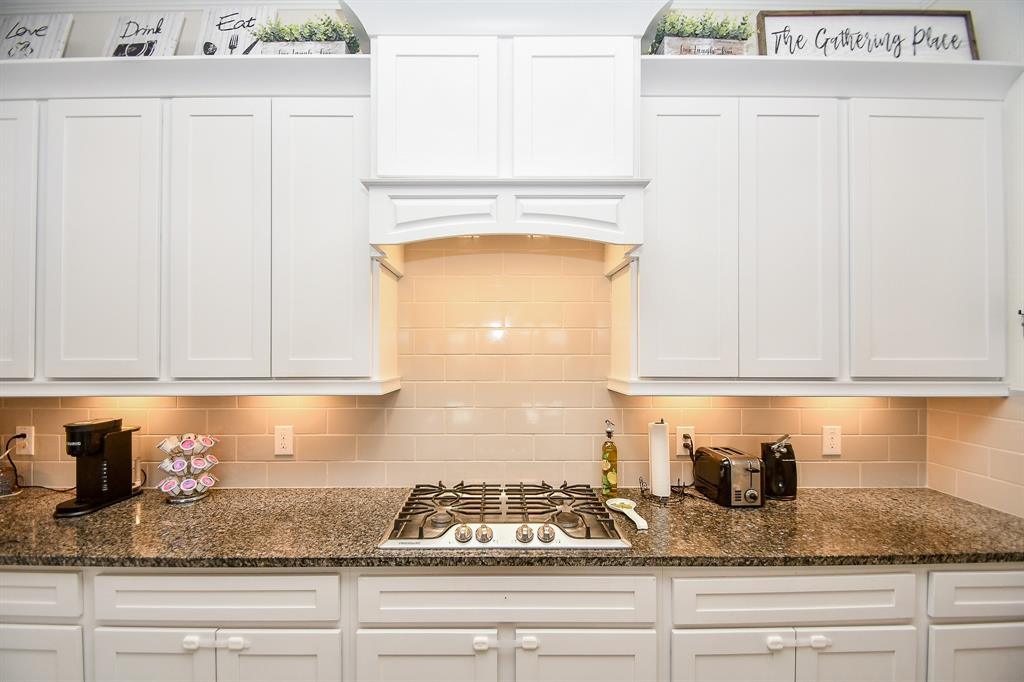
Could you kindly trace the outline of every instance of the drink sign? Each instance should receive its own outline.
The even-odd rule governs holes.
[[[0,16],[0,60],[13,59],[35,59],[60,58],[63,54],[72,22],[72,14],[54,14],[50,15],[18,15]]]
[[[177,45],[184,21],[184,14],[180,12],[117,16],[112,33],[107,43],[106,56],[126,57],[173,56]]]
[[[235,6],[209,9],[205,10],[196,44],[195,55],[218,56],[260,54],[260,44],[254,35],[256,27],[274,18],[276,11],[272,8],[265,6],[248,6],[242,7]]]
[[[783,58],[820,59],[874,59],[898,61],[967,61],[979,58],[970,11],[912,11],[884,10],[840,11],[823,10],[819,11],[762,11],[757,16],[759,54]]]

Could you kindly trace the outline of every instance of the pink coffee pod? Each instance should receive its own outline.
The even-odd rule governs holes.
[[[184,454],[189,455],[192,453],[195,447],[196,443],[194,439],[184,439],[181,443],[180,447]]]
[[[166,478],[160,483],[158,487],[161,492],[170,496],[175,496],[179,494],[180,490],[180,486],[175,478]]]
[[[202,444],[208,448],[212,448],[220,440],[212,436],[200,436],[199,440]]]
[[[188,466],[188,462],[184,458],[178,457],[173,460],[171,464],[171,473],[178,475],[184,475]]]
[[[208,463],[206,459],[202,457],[193,457],[190,462],[190,466],[192,474],[198,474],[204,471],[208,468]]]
[[[188,478],[181,481],[180,485],[181,493],[186,496],[192,495],[196,490],[198,484],[196,480],[192,478]]]
[[[215,455],[209,454],[205,458],[207,461],[207,470],[211,469],[219,463],[219,459]]]
[[[210,475],[206,474],[201,476],[197,480],[197,484],[196,491],[200,493],[204,492],[215,485],[216,479]]]

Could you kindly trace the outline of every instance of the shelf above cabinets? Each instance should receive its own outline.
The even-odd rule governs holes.
[[[391,378],[321,379],[237,379],[227,380],[213,379],[191,380],[78,380],[70,381],[48,380],[0,382],[0,397],[35,397],[40,396],[83,397],[218,396],[324,396],[339,395],[354,396],[363,395],[372,396],[390,393],[400,388],[400,379],[396,376]]]

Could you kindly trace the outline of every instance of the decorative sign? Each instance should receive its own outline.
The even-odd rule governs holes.
[[[265,6],[248,6],[244,7],[226,7],[205,10],[196,44],[195,54],[213,56],[260,54],[260,44],[253,34],[257,26],[273,19],[276,15],[276,10]]]
[[[979,59],[970,11],[901,11],[887,10],[839,11],[761,11],[757,17],[759,54],[780,57],[830,59],[858,59],[960,61]]]
[[[18,15],[0,16],[0,59],[35,59],[60,58],[63,54],[72,22],[72,14],[54,14],[52,15]]]
[[[117,17],[105,54],[114,57],[130,57],[173,56],[184,23],[184,13],[158,13],[134,15],[126,15]]]

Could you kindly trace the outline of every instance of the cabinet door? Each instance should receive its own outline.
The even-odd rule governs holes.
[[[266,377],[270,375],[271,297],[270,99],[208,99],[180,99],[172,101],[170,230],[171,254],[170,278],[171,374],[176,377]]]
[[[796,640],[801,644],[796,655],[796,682],[904,682],[916,679],[916,629],[911,626],[888,627],[796,628]],[[815,638],[824,638],[822,647],[815,646]]]
[[[517,630],[516,637],[536,644],[535,648],[521,647],[516,650],[516,682],[648,682],[657,678],[656,633],[652,630],[605,630],[525,629]]]
[[[516,176],[632,176],[634,171],[634,114],[636,95],[634,80],[637,47],[633,37],[518,37],[513,39],[513,171]]]
[[[928,682],[1008,682],[1021,680],[1024,673],[1024,623],[992,623],[994,624],[936,625],[929,627]]]
[[[671,682],[735,682],[739,680],[757,680],[761,682],[793,682],[795,655],[793,647],[785,647],[775,650],[767,648],[770,640],[792,640],[793,630],[789,628],[776,629],[717,629],[673,630],[671,640]]]
[[[275,377],[362,376],[370,375],[370,259],[368,239],[366,191],[359,180],[369,175],[368,152],[368,103],[367,99],[320,98],[316,99],[276,99],[273,103],[273,371]]]
[[[474,648],[474,640],[497,640],[497,630],[479,629],[466,630],[395,629],[391,630],[359,630],[356,635],[356,678],[361,682],[403,682],[414,679],[423,682],[497,682],[497,652],[494,646]]]
[[[385,36],[375,39],[373,60],[376,68],[374,96],[377,115],[377,176],[495,176],[497,172],[497,104],[498,96],[497,37],[407,37]]]
[[[218,649],[217,654],[217,682],[336,682],[341,680],[341,630],[244,630],[222,629],[217,632]],[[244,648],[232,646],[236,642]]]
[[[740,377],[836,377],[839,369],[839,204],[837,101],[828,99],[788,99],[754,98],[741,100],[739,126],[740,181],[739,229]]]
[[[94,653],[95,679],[104,682],[210,682],[216,682],[217,667],[215,653],[216,649],[209,645],[215,641],[216,630],[212,629],[108,628],[97,628],[94,632]],[[190,638],[202,645],[195,649],[185,648]]]
[[[0,102],[0,317],[4,322],[0,327],[0,378],[30,378],[34,376],[36,197],[38,139],[37,106],[34,101]]]
[[[860,377],[1002,377],[1005,372],[1005,247],[1002,191],[1001,102],[874,100],[853,100],[850,109],[851,141],[851,373]]]
[[[83,678],[82,628],[75,626],[30,625],[19,625],[1,624],[0,629],[0,679],[21,682],[81,682]]]
[[[45,324],[45,374],[50,377],[142,378],[159,376],[159,282],[160,274],[161,104],[156,99],[122,99],[114,100],[53,100],[48,103],[47,147],[44,218]]]
[[[638,374],[642,377],[735,377],[738,371],[737,344],[738,310],[737,295],[738,165],[737,142],[737,100],[730,98],[644,98],[640,175],[653,178],[645,193],[645,237],[639,262],[638,307]]]

